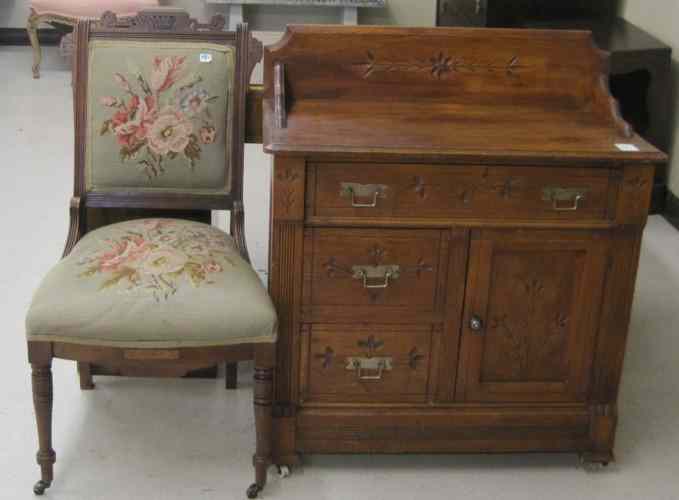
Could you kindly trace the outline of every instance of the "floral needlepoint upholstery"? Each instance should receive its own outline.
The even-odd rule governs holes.
[[[27,333],[29,340],[61,341],[116,346],[182,347],[228,345],[246,342],[273,342],[276,334],[276,316],[274,308],[258,276],[247,262],[242,259],[231,237],[218,229],[202,223],[175,219],[142,219],[110,225],[90,232],[76,245],[72,252],[50,271],[35,294],[27,319]]]
[[[179,190],[183,192],[215,194],[228,193],[230,189],[230,169],[228,164],[232,119],[232,90],[234,86],[235,55],[233,47],[207,43],[94,40],[90,42],[90,59],[88,87],[88,129],[86,165],[87,189],[92,190]]]

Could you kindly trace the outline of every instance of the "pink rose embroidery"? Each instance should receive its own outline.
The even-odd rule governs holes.
[[[223,269],[221,265],[213,261],[206,263],[204,266],[205,271],[209,273],[214,273],[221,272]]]
[[[133,149],[145,140],[150,127],[155,119],[157,112],[155,108],[155,99],[151,96],[147,96],[141,101],[137,95],[134,95],[123,108],[114,115],[111,121],[111,126],[117,138],[119,144],[128,148]]]
[[[77,263],[87,268],[78,276],[83,278],[104,277],[99,290],[118,289],[126,293],[151,294],[156,300],[167,299],[181,288],[182,284],[189,284],[193,287],[215,284],[211,279],[215,274],[224,272],[225,267],[234,264],[230,256],[238,252],[225,234],[214,228],[184,221],[164,219],[146,219],[131,224],[94,249],[91,255],[85,255]]]
[[[150,249],[148,244],[142,237],[130,237],[117,242],[112,242],[112,246],[111,250],[100,255],[99,260],[99,269],[101,272],[110,271],[117,271],[121,268],[141,259]]]
[[[192,131],[193,127],[190,121],[186,120],[182,114],[170,111],[160,115],[152,125],[149,134],[149,146],[153,152],[159,155],[166,155],[171,152],[178,153],[182,153],[189,143],[189,137]]]

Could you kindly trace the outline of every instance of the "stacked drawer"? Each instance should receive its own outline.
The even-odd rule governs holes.
[[[301,388],[303,400],[310,401],[350,402],[425,401],[430,388],[432,375],[432,347],[436,340],[432,325],[442,319],[443,286],[445,282],[447,240],[445,232],[439,230],[311,228],[306,231],[303,313],[303,321],[311,325],[302,339]]]

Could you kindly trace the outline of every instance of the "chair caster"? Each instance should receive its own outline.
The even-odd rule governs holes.
[[[282,478],[286,478],[290,476],[291,475],[291,471],[289,466],[285,465],[281,465],[277,466],[279,476]]]
[[[608,467],[609,463],[610,462],[589,462],[587,463],[583,463],[582,466],[585,471],[588,472],[594,473],[602,470],[607,467]]]
[[[250,485],[246,492],[249,499],[253,499],[257,498],[259,493],[261,492],[263,488],[259,485],[256,483],[252,483],[254,484]]]
[[[47,481],[43,480],[40,480],[34,485],[33,490],[34,494],[39,496],[43,495],[46,489],[50,487],[51,483]]]

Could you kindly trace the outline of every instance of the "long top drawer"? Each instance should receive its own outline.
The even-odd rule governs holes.
[[[614,219],[617,191],[612,169],[542,167],[503,167],[415,165],[384,164],[380,165],[341,163],[311,164],[309,195],[309,215],[320,217],[413,217],[452,218],[456,217],[555,220],[604,221]]]

